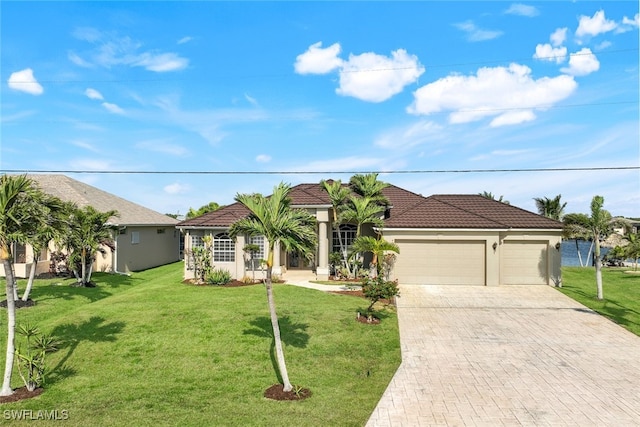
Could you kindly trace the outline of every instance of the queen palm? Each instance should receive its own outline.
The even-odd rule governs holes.
[[[341,180],[329,181],[321,180],[320,185],[328,194],[331,201],[333,216],[332,226],[337,232],[341,255],[345,267],[349,270],[349,265],[347,261],[347,253],[342,234],[340,231],[340,227],[341,223],[339,219],[341,210],[342,210],[350,195],[350,191],[348,187],[343,186]]]
[[[384,206],[389,204],[388,199],[382,194],[382,190],[387,187],[389,187],[389,184],[377,179],[378,175],[377,173],[371,173],[367,174],[357,174],[352,176],[350,180],[350,186],[354,193],[375,203]]]
[[[362,230],[362,226],[369,223],[377,227],[382,227],[384,223],[381,215],[385,208],[375,203],[372,199],[359,197],[351,197],[340,214],[340,221],[346,223],[351,223],[356,225],[356,237],[360,237]]]
[[[561,195],[557,195],[557,196],[551,199],[546,197],[542,198],[534,198],[539,214],[549,218],[561,221],[564,214],[564,210],[567,204],[568,203],[561,203]]]
[[[315,218],[305,210],[291,208],[291,200],[289,196],[291,188],[288,184],[280,183],[274,190],[270,197],[265,197],[260,194],[238,194],[234,199],[249,209],[249,215],[236,222],[230,227],[229,234],[233,239],[239,235],[258,236],[264,236],[268,243],[267,270],[265,285],[273,332],[277,363],[279,372],[283,381],[283,391],[292,391],[292,385],[289,380],[282,345],[272,286],[272,273],[275,248],[280,244],[286,251],[297,251],[309,258],[313,255],[317,242],[315,227],[316,222]]]
[[[10,248],[11,243],[15,242],[26,243],[30,232],[43,218],[39,216],[33,216],[34,210],[24,208],[28,206],[33,206],[32,200],[41,198],[42,193],[36,188],[32,180],[24,176],[15,176],[1,175],[0,180],[0,256],[5,272],[8,324],[7,346],[4,375],[0,396],[7,396],[13,394],[10,384],[13,369],[15,350],[15,297],[14,293],[15,279],[13,272],[12,259]]]

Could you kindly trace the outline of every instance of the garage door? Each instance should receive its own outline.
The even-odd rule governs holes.
[[[548,284],[548,269],[547,242],[529,241],[504,241],[502,249],[501,274],[501,284]]]
[[[394,275],[401,284],[427,284],[450,285],[485,285],[485,241],[443,241],[395,240],[400,249],[394,269]]]

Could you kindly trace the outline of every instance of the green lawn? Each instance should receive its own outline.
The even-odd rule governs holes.
[[[635,334],[640,335],[640,274],[625,273],[625,270],[634,270],[630,268],[603,268],[603,290],[604,300],[600,301],[596,299],[596,292],[595,269],[591,267],[563,267],[562,271],[563,277],[563,287],[558,289],[565,294],[626,328]]]
[[[366,300],[350,296],[329,294],[289,285],[275,285],[274,290],[291,382],[312,390],[312,396],[303,402],[279,402],[266,399],[261,395],[265,389],[278,381],[271,351],[272,341],[264,285],[230,288],[188,286],[181,283],[182,263],[177,263],[134,274],[130,277],[97,273],[93,276],[98,288],[70,288],[70,280],[41,280],[36,283],[31,297],[38,302],[35,307],[18,310],[18,323],[31,322],[63,339],[67,344],[50,358],[51,369],[44,393],[37,398],[0,406],[0,410],[68,411],[69,420],[50,423],[57,425],[141,426],[286,425],[307,426],[328,425],[363,426],[400,363],[399,339],[396,315],[388,312],[381,325],[365,325],[354,320],[356,311],[367,307]],[[6,310],[0,312],[0,354],[4,355],[6,343]],[[15,371],[13,387],[22,386],[21,381]]]

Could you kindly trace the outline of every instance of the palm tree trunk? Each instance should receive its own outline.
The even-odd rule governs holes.
[[[287,369],[282,346],[281,337],[274,299],[273,295],[272,282],[273,250],[270,247],[267,263],[267,273],[266,284],[265,284],[269,309],[274,337],[274,342],[275,346],[278,369],[282,378],[283,384],[283,391],[287,392],[292,390],[292,385],[289,380]]]
[[[14,278],[11,259],[7,247],[2,247],[2,261],[5,271],[8,321],[7,344],[4,376],[3,377],[2,389],[0,391],[0,396],[8,396],[14,394],[11,385],[11,379],[13,370],[15,351],[15,330],[16,320],[14,292]]]
[[[32,263],[30,272],[26,288],[22,297],[22,301],[27,301],[29,297],[30,292],[32,288],[37,268],[38,262],[36,258],[34,256],[34,259]]]
[[[575,239],[576,249],[577,253],[580,264],[581,267],[585,267],[584,266],[580,250],[579,245],[578,239],[577,238]]]
[[[597,294],[597,299],[602,301],[603,297],[602,275],[601,266],[600,251],[599,236],[596,235],[594,239],[595,243],[595,248],[594,257],[596,274]]]
[[[86,278],[86,249],[84,248],[82,249],[81,262],[81,285],[84,286],[86,285],[85,276]]]

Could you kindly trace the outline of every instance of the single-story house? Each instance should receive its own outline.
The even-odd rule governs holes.
[[[405,284],[482,285],[535,284],[555,285],[560,279],[562,223],[511,205],[476,195],[436,195],[425,197],[392,185],[382,191],[391,204],[383,216],[384,226],[378,230],[386,240],[397,244],[401,248],[390,278]],[[295,185],[291,191],[292,207],[305,209],[317,218],[318,245],[313,263],[295,254],[277,250],[274,258],[274,273],[281,274],[293,270],[303,270],[321,281],[329,277],[329,253],[339,250],[338,231],[347,245],[354,240],[356,231],[355,225],[341,225],[339,231],[332,226],[332,205],[326,192],[317,183]],[[251,267],[242,248],[248,243],[260,245],[261,249],[255,258],[266,258],[266,243],[262,237],[239,236],[235,242],[227,235],[230,225],[248,214],[248,210],[238,202],[198,217],[181,222],[176,226],[184,234],[186,250],[203,245],[202,237],[209,235],[213,238],[213,267],[227,269],[235,279],[251,274]],[[193,263],[185,256],[185,278],[193,278]],[[363,235],[375,235],[374,230],[370,227],[363,230]]]
[[[114,233],[115,251],[105,248],[105,255],[98,255],[93,267],[95,271],[121,272],[125,273],[142,270],[177,261],[180,259],[180,234],[175,227],[178,220],[66,176],[58,174],[29,174],[28,177],[44,192],[65,201],[73,202],[79,207],[90,205],[102,212],[116,210],[120,216],[110,218],[109,222],[117,227],[118,231]],[[34,254],[30,245],[13,244],[12,250],[16,277],[28,277],[34,257],[38,257],[36,274],[50,272],[50,253],[56,248],[51,244],[39,254]],[[0,275],[4,275],[4,269],[0,264]]]

